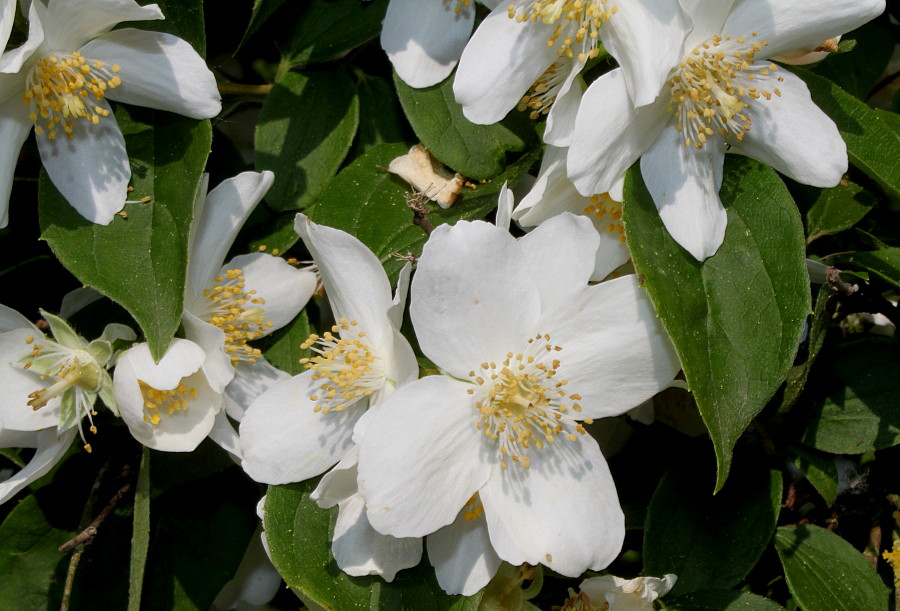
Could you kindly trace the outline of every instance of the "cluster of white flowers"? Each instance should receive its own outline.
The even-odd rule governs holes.
[[[391,581],[398,571],[420,563],[424,542],[442,588],[469,596],[487,585],[502,563],[544,565],[569,578],[604,569],[620,554],[625,534],[624,517],[607,463],[588,427],[596,420],[623,414],[668,387],[680,369],[678,358],[636,275],[609,276],[629,259],[621,219],[622,175],[636,161],[670,235],[699,261],[712,256],[723,241],[727,217],[718,196],[725,151],[749,155],[804,184],[833,187],[847,169],[847,150],[833,122],[813,104],[804,82],[770,60],[785,53],[798,56],[872,18],[884,9],[884,0],[537,0],[481,1],[491,10],[474,33],[475,7],[471,0],[391,0],[380,40],[401,78],[414,87],[433,86],[454,72],[453,90],[468,119],[491,124],[518,108],[546,118],[545,155],[535,184],[514,210],[510,191],[501,192],[496,224],[479,221],[440,225],[431,233],[415,266],[407,263],[393,288],[379,260],[358,238],[297,215],[294,228],[315,261],[305,270],[262,251],[225,260],[239,230],[274,181],[271,172],[239,174],[208,192],[205,180],[196,199],[180,334],[158,362],[128,327],[110,325],[99,340],[85,341],[62,318],[44,313],[52,338],[19,314],[0,305],[0,447],[37,447],[30,464],[0,485],[1,503],[50,470],[79,434],[88,450],[98,396],[146,447],[188,453],[208,436],[228,451],[255,481],[280,485],[323,475],[312,496],[322,507],[339,507],[332,550],[338,565],[351,575],[378,574]],[[0,227],[4,226],[18,151],[33,129],[47,174],[67,200],[88,220],[106,225],[124,205],[131,173],[124,141],[106,98],[203,119],[221,111],[215,78],[189,43],[168,34],[113,26],[122,21],[163,19],[159,7],[126,0],[33,0],[27,7],[29,38],[0,57]],[[335,323],[307,339],[306,372],[293,377],[269,364],[253,342],[290,323],[322,284]],[[674,585],[674,575],[661,580],[585,582],[570,608],[646,608]],[[415,344],[439,373],[423,376],[410,340],[400,333],[408,301]],[[583,74],[603,52],[619,65],[585,87]],[[5,48],[17,3],[1,0],[0,48]],[[511,220],[533,230],[517,239],[508,231]]]

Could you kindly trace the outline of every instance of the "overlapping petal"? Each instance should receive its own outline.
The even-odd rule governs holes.
[[[76,435],[76,429],[70,429],[58,436],[57,428],[53,427],[34,433],[34,438],[37,451],[26,465],[9,478],[0,483],[0,504],[4,503],[21,490],[50,471],[54,465],[62,459]],[[0,433],[2,430],[2,422],[0,422]]]
[[[499,568],[501,561],[491,543],[485,517],[483,513],[472,519],[467,519],[463,510],[452,524],[444,527],[428,536],[426,540],[429,560],[434,567],[437,580],[443,590],[450,594],[474,595],[491,580]]]
[[[156,4],[141,6],[133,0],[49,0],[46,9],[41,11],[40,18],[44,25],[48,47],[59,52],[70,52],[78,49],[87,41],[108,32],[117,24],[124,21],[162,20],[164,16]],[[32,2],[33,6],[43,9],[40,2]]]

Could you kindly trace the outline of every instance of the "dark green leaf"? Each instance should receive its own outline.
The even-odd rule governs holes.
[[[384,143],[405,142],[404,129],[405,122],[396,92],[390,82],[379,77],[370,76],[358,71],[358,88],[360,103],[360,121],[356,139],[348,157],[352,161],[376,145]]]
[[[672,599],[667,598],[663,600],[665,609],[669,611],[783,611],[783,607],[768,599],[748,592],[741,592],[725,590],[702,590]]]
[[[341,67],[328,69],[286,73],[276,83],[260,111],[255,138],[257,170],[271,169],[275,174],[275,182],[266,197],[267,203],[278,211],[302,209],[313,201],[324,186],[335,174],[346,156],[355,135],[359,118],[358,98],[354,82]]]
[[[733,447],[741,433],[772,396],[793,364],[804,322],[811,307],[802,227],[797,209],[782,182],[772,170],[747,158],[727,156],[720,196],[728,214],[728,226],[723,243],[716,254],[701,264],[670,238],[636,167],[629,171],[626,182],[624,216],[627,237],[635,265],[678,352],[687,380],[714,443],[719,469],[716,489],[722,486],[727,476]]]
[[[115,115],[125,137],[132,166],[133,199],[150,198],[149,203],[135,203],[125,207],[127,218],[116,217],[109,226],[96,225],[85,220],[64,200],[43,171],[39,191],[40,218],[42,234],[62,264],[86,285],[92,286],[123,306],[140,325],[155,359],[161,358],[179,325],[182,311],[189,231],[195,198],[211,143],[210,121],[196,121],[168,113],[120,107]]]
[[[284,0],[254,0],[253,9],[247,27],[235,52],[239,51],[249,39],[259,28],[284,2]]]
[[[310,349],[302,350],[299,345],[309,338],[311,331],[307,314],[305,309],[295,318],[293,322],[259,341],[255,345],[262,350],[266,359],[274,366],[293,375],[297,375],[307,369],[298,361],[302,358],[310,356]]]
[[[789,449],[793,455],[793,463],[804,475],[820,494],[829,506],[836,501],[838,490],[838,472],[833,457],[824,456],[795,447]]]
[[[140,468],[137,485],[135,492],[132,541],[131,539],[131,554],[128,605],[128,611],[139,611],[150,536],[150,450],[145,445],[142,449]]]
[[[844,35],[841,42],[853,40],[856,44],[851,51],[844,53],[833,53],[813,68],[813,72],[831,80],[856,97],[864,100],[882,76],[890,60],[895,38],[885,23],[871,22]]]
[[[821,236],[834,234],[852,227],[866,215],[876,203],[875,197],[858,185],[846,180],[842,184],[830,189],[818,190],[818,196],[806,214],[807,236],[807,244]]]
[[[379,35],[389,0],[377,0],[366,2],[358,0],[309,0],[296,19],[297,26],[283,52],[286,60],[292,64],[313,64],[330,60],[342,55]]]
[[[779,412],[787,412],[795,405],[805,387],[810,371],[823,346],[827,331],[832,323],[832,314],[825,309],[828,298],[833,294],[833,290],[828,285],[821,285],[817,296],[814,311],[809,325],[808,338],[805,347],[801,348],[803,360],[792,367],[785,381],[785,390]]]
[[[395,73],[394,82],[404,111],[417,136],[432,154],[455,171],[467,177],[478,180],[494,178],[505,168],[506,152],[518,152],[524,150],[535,137],[534,124],[524,113],[513,111],[504,121],[491,125],[477,125],[467,120],[453,94],[453,76],[436,85],[427,88],[415,89],[405,84]]]
[[[813,100],[836,124],[847,145],[850,162],[876,181],[894,198],[900,198],[900,164],[895,163],[900,156],[900,136],[872,109],[827,79],[804,70],[796,69],[795,73],[804,80],[809,88]]]
[[[841,262],[845,262],[861,268],[870,272],[896,288],[900,288],[900,248],[883,248],[875,251],[856,252],[850,255],[840,257]]]
[[[782,484],[780,471],[769,470],[758,463],[740,465],[735,474],[715,496],[711,492],[715,476],[704,454],[691,457],[665,474],[653,496],[648,510],[644,536],[644,573],[650,575],[677,574],[678,580],[671,593],[676,596],[703,589],[726,589],[737,585],[753,568],[771,539],[780,508]]]
[[[177,36],[190,43],[201,56],[205,56],[206,44],[206,33],[202,0],[154,0],[165,16],[164,20],[129,22],[126,26],[145,30],[165,32]]]
[[[803,442],[820,450],[838,454],[860,454],[876,449],[883,449],[900,443],[900,406],[897,401],[900,391],[900,361],[895,340],[886,338],[871,338],[842,344],[838,347],[825,372],[818,378],[822,386],[821,393],[824,397],[814,409],[809,419]]]
[[[322,510],[308,497],[319,480],[311,480],[301,484],[269,487],[266,498],[264,524],[273,562],[287,583],[310,607],[312,603],[329,610],[346,611],[377,609],[390,609],[394,611],[417,611],[425,609],[437,611],[477,611],[482,594],[468,597],[446,595],[437,584],[432,568],[425,559],[418,567],[400,572],[392,583],[386,583],[379,577],[351,577],[342,572],[329,552],[337,510]]]
[[[888,590],[860,552],[836,534],[812,524],[799,524],[778,528],[775,535],[775,546],[785,571],[787,583],[791,593],[804,611],[833,611],[837,609],[877,611],[888,609]]]

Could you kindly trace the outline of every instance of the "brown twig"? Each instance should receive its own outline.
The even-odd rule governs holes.
[[[129,482],[123,485],[91,523],[91,524],[77,535],[59,547],[59,551],[63,553],[67,553],[79,545],[83,545],[91,541],[97,534],[98,528],[119,502],[131,488],[131,483]]]
[[[428,217],[428,212],[424,204],[428,200],[428,196],[422,192],[414,192],[406,195],[406,201],[409,208],[413,210],[414,214],[413,224],[420,226],[428,236],[433,232],[434,228]]]
[[[826,281],[834,292],[826,304],[826,310],[831,313],[835,313],[839,309],[842,314],[863,313],[879,313],[884,315],[896,326],[900,326],[900,309],[866,283],[858,284],[853,284],[845,282],[841,279],[839,269],[830,266],[826,272]]]

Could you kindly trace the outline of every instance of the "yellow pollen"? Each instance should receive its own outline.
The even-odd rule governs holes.
[[[262,356],[259,349],[251,347],[248,342],[262,337],[274,325],[266,317],[263,307],[265,300],[257,296],[255,290],[245,291],[245,278],[241,269],[232,269],[225,272],[224,276],[219,276],[214,279],[215,284],[212,288],[204,290],[203,295],[210,300],[207,322],[221,328],[225,335],[225,350],[234,366],[242,361],[253,363]]]
[[[467,501],[463,508],[463,516],[465,520],[471,521],[475,520],[484,513],[484,509],[481,503],[477,493],[476,493]]]
[[[159,390],[147,385],[143,380],[138,380],[139,386],[144,402],[144,421],[148,422],[153,425],[158,425],[163,415],[187,414],[190,400],[197,398],[198,394],[196,388],[188,387],[183,381],[173,390]]]
[[[557,55],[561,58],[576,59],[582,63],[599,55],[599,28],[617,12],[617,6],[609,4],[609,0],[519,0],[506,6],[508,17],[519,23],[543,24],[547,26],[554,26],[548,40],[548,47],[556,47]]]
[[[605,230],[612,234],[617,234],[619,241],[623,243],[626,241],[624,226],[622,222],[622,203],[614,200],[610,197],[608,193],[595,195],[590,198],[591,203],[583,209],[583,214],[591,218],[598,230]]]
[[[121,85],[121,79],[113,74],[120,71],[119,65],[106,66],[103,62],[95,61],[92,66],[79,52],[75,51],[68,55],[48,55],[39,60],[29,71],[22,103],[31,107],[30,119],[35,125],[35,133],[39,136],[46,135],[49,140],[55,139],[60,131],[68,138],[73,138],[74,120],[82,119],[95,126],[103,118],[109,116],[109,111],[99,105],[108,90]]]
[[[314,412],[325,414],[342,411],[358,400],[370,395],[384,385],[385,378],[381,361],[372,351],[366,340],[366,333],[360,329],[358,321],[339,318],[331,329],[322,335],[313,334],[300,345],[301,350],[312,349],[318,355],[299,360],[306,368],[315,371],[312,376],[313,388],[309,398],[316,403]]]
[[[454,9],[454,13],[459,14],[465,8],[469,8],[471,4],[471,0],[443,0],[443,2],[456,2]]]
[[[776,87],[772,92],[763,90],[754,84],[760,76],[769,78],[779,69],[775,65],[755,62],[754,58],[768,43],[764,41],[748,41],[746,37],[715,36],[708,41],[693,49],[671,75],[667,83],[671,90],[669,109],[677,118],[676,129],[683,135],[685,147],[702,148],[710,136],[733,137],[740,142],[751,126],[752,120],[743,113],[750,106],[749,102],[760,98],[771,99],[773,93],[777,96],[782,95]],[[780,83],[783,77],[774,77]]]

